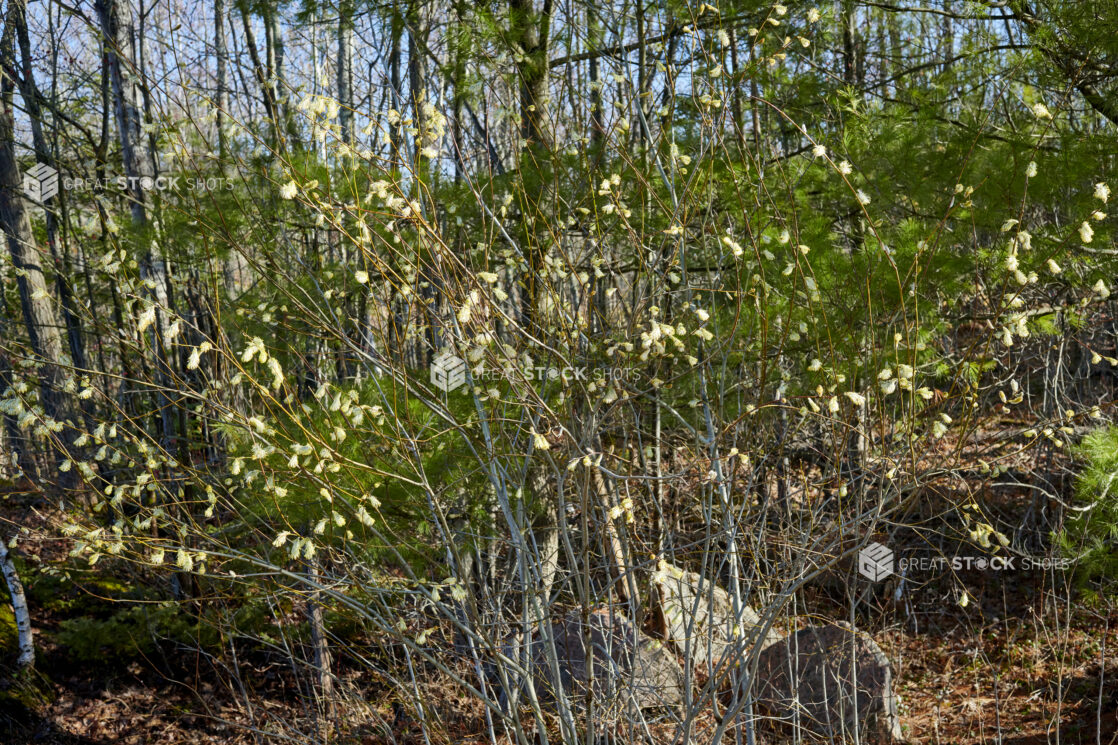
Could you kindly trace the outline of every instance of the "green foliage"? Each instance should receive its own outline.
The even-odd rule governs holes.
[[[1046,457],[1083,410],[1064,384],[1032,397],[1036,361],[1064,334],[1071,359],[1114,353],[1096,330],[1114,273],[1105,181],[1113,179],[1114,136],[1074,93],[1081,80],[1112,90],[1104,67],[1118,46],[1071,3],[1040,0],[1040,31],[1016,17],[969,19],[971,4],[941,18],[909,8],[845,3],[823,9],[758,2],[570,5],[541,30],[540,3],[381,4],[239,0],[234,6],[266,21],[256,42],[231,44],[228,69],[238,79],[219,147],[209,91],[197,91],[196,75],[144,79],[146,127],[161,173],[183,176],[179,186],[149,193],[145,225],[132,225],[122,190],[71,191],[56,201],[63,234],[51,238],[45,306],[76,309],[80,328],[49,322],[88,346],[85,365],[61,364],[65,388],[82,406],[81,436],[65,465],[83,484],[61,530],[73,559],[56,577],[32,569],[25,578],[35,606],[69,618],[52,634],[75,660],[126,659],[155,652],[163,641],[213,647],[231,630],[271,647],[307,639],[306,603],[321,602],[331,634],[391,644],[441,616],[499,630],[550,580],[542,549],[562,531],[555,600],[591,599],[612,575],[644,579],[661,554],[686,546],[725,578],[747,556],[767,563],[747,576],[794,587],[796,561],[774,561],[773,546],[838,546],[873,524],[920,515],[937,481],[977,456],[971,434],[987,423],[984,401],[1039,421],[1025,448]],[[1118,428],[1095,433],[1081,447],[1080,512],[1071,512],[1058,544],[1081,561],[1082,586],[1099,592],[1118,580]],[[0,266],[3,356],[21,384],[0,397],[0,412],[38,448],[49,448],[35,367],[19,362],[44,356],[17,332],[24,298]],[[47,130],[115,135],[94,79],[83,69],[50,82],[65,97]],[[56,144],[61,160],[119,173],[127,143],[71,136]],[[500,371],[447,393],[431,384],[426,362],[444,350]],[[356,30],[353,101],[331,79],[330,26],[347,17]],[[777,543],[751,508],[756,495],[767,505],[773,478],[786,514]],[[547,377],[538,371],[571,366],[625,373],[608,381]],[[1074,78],[1051,68],[1051,52],[1083,42]],[[169,577],[188,578],[196,613],[166,601]],[[155,245],[168,261],[166,278],[141,268]],[[46,257],[48,209],[31,215]],[[267,23],[292,12],[313,34]],[[0,651],[11,648],[11,619],[0,609]],[[261,116],[269,89],[278,96],[278,122]],[[346,105],[353,107],[352,138],[339,139]],[[154,45],[176,47],[156,23]],[[209,62],[205,44],[182,58]],[[522,142],[537,119],[547,131]],[[258,27],[249,17],[232,34]]]
[[[276,449],[263,457],[252,449],[258,435],[240,428],[227,429],[235,474],[258,472],[244,488],[234,489],[239,531],[271,542],[282,525],[295,535],[310,536],[328,545],[346,545],[354,559],[406,563],[422,573],[429,562],[442,560],[442,552],[430,523],[429,493],[417,484],[425,478],[435,500],[445,500],[448,511],[471,511],[485,500],[477,479],[467,479],[467,471],[476,470],[462,433],[446,429],[427,405],[401,390],[394,406],[367,406],[363,401],[378,400],[377,382],[367,379],[351,385],[322,386],[315,394],[321,405],[304,407],[299,413],[280,412],[268,425]],[[448,396],[445,403],[456,416],[468,421],[473,405],[469,395],[457,392]],[[415,453],[399,440],[401,430],[414,437]],[[275,556],[282,563],[287,547],[276,547]],[[313,447],[308,442],[331,443],[328,457],[323,446]]]
[[[180,641],[195,646],[207,646],[217,643],[216,633],[212,627],[196,622],[173,603],[161,604],[129,604],[120,606],[106,618],[79,616],[63,619],[54,637],[72,659],[82,662],[91,662],[99,660],[126,660],[150,654],[160,641]]]
[[[1097,430],[1086,437],[1077,449],[1077,454],[1085,461],[1076,484],[1079,512],[1069,513],[1062,532],[1056,536],[1056,542],[1065,556],[1075,560],[1077,579],[1081,587],[1090,593],[1113,594],[1118,588],[1118,427],[1112,426]]]

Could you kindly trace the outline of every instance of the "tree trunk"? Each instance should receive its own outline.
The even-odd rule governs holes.
[[[426,111],[423,104],[427,101],[427,69],[424,48],[426,44],[426,33],[422,9],[416,7],[409,15],[407,24],[408,28],[408,61],[409,91],[417,135],[414,139],[414,163],[420,164],[423,138],[427,130]]]
[[[520,85],[521,123],[521,136],[526,142],[536,145],[546,145],[544,107],[547,89],[548,57],[552,0],[544,0],[543,8],[538,14],[534,9],[532,0],[509,0],[512,40],[520,47],[523,53],[518,59],[518,74]]]
[[[339,107],[339,120],[342,132],[342,138],[345,143],[352,146],[354,141],[353,123],[354,119],[353,76],[352,66],[353,62],[353,31],[352,8],[348,0],[343,0],[339,7],[339,13],[337,31],[337,84]]]
[[[402,92],[401,60],[402,50],[403,18],[397,13],[393,13],[391,21],[391,40],[389,66],[389,75],[393,104],[391,108],[404,108],[401,104]],[[402,165],[403,140],[400,121],[389,123],[390,164],[393,169],[400,169]]]
[[[154,161],[143,133],[143,128],[140,84],[136,81],[138,53],[135,21],[129,0],[99,0],[98,4],[106,54],[108,58],[115,111],[124,166],[128,180],[128,193],[131,200],[132,222],[138,227],[148,225],[148,219],[144,179],[152,180],[155,170]]]
[[[520,171],[524,192],[526,213],[523,220],[522,246],[528,257],[528,268],[521,300],[522,321],[531,333],[538,333],[539,277],[543,263],[543,248],[532,235],[532,226],[543,211],[547,200],[545,160],[548,156],[545,109],[547,92],[548,56],[552,0],[545,0],[541,11],[536,13],[532,0],[509,0],[510,18],[510,33],[513,43],[520,48],[517,65],[520,89],[520,133],[523,146],[520,161]],[[529,196],[539,199],[534,205],[528,203]]]
[[[241,16],[246,46],[253,65],[253,70],[262,94],[266,114],[272,126],[273,140],[272,146],[278,151],[282,151],[282,140],[279,114],[273,88],[270,81],[270,71],[261,62],[256,42],[256,38],[252,28],[252,21],[247,9],[241,8]],[[267,48],[272,49],[270,43]]]
[[[320,593],[316,588],[322,583],[317,558],[310,561],[307,568],[310,590],[307,602],[307,612],[311,635],[311,641],[318,686],[322,704],[321,710],[327,720],[322,730],[324,741],[329,742],[333,721],[337,714],[334,699],[333,675],[331,669],[331,654],[328,643],[323,611],[320,599]]]
[[[9,552],[6,541],[0,538],[0,571],[3,575],[8,588],[16,624],[19,654],[17,664],[20,669],[28,668],[34,665],[35,655],[32,626],[30,620],[30,615],[23,587]]]
[[[6,453],[9,459],[8,463],[0,462],[0,474],[12,472],[5,470],[9,467],[22,474],[33,479],[36,477],[32,460],[28,455],[24,437],[18,426],[17,419],[9,412],[4,412],[0,417],[3,421],[3,434],[7,441],[6,448],[0,449],[1,453]],[[0,393],[8,390],[13,382],[11,362],[7,350],[0,348]],[[10,338],[8,334],[6,301],[0,296],[0,339]],[[0,276],[0,282],[6,281],[6,277]]]
[[[16,160],[14,133],[14,81],[8,72],[15,69],[14,36],[21,5],[10,3],[3,35],[0,39],[0,66],[2,70],[0,118],[0,220],[16,272],[23,313],[32,350],[42,363],[39,371],[41,404],[46,415],[58,422],[72,422],[62,431],[60,458],[68,456],[74,436],[73,425],[77,423],[77,409],[72,398],[64,392],[63,387],[71,361],[66,355],[60,330],[62,326],[51,301],[22,191],[21,179]],[[69,485],[72,476],[65,476]]]
[[[842,7],[843,59],[843,81],[850,86],[860,86],[864,78],[864,64],[862,52],[862,44],[858,30],[856,8],[853,0],[844,0]]]
[[[170,288],[167,265],[157,240],[157,234],[149,218],[146,192],[155,178],[155,161],[143,131],[143,118],[141,106],[141,87],[137,80],[143,74],[135,61],[140,59],[134,16],[129,0],[97,0],[110,74],[118,132],[128,184],[133,226],[146,244],[141,265],[141,277],[150,289],[150,300],[155,306],[156,321],[152,326],[152,342],[162,443],[165,450],[174,453],[175,417],[168,391],[172,390],[170,370],[164,345],[166,320],[166,310],[170,309]]]
[[[216,121],[218,141],[218,151],[222,164],[223,172],[228,156],[228,141],[229,91],[227,79],[227,52],[224,29],[226,9],[224,0],[214,0],[214,41],[216,73]]]
[[[279,14],[277,8],[265,5],[263,15],[266,32],[266,42],[268,46],[268,83],[270,87],[278,118],[277,125],[285,148],[287,142],[297,140],[297,134],[294,121],[290,114],[288,103],[284,69],[285,53],[285,43],[279,23]]]
[[[513,44],[519,47],[517,70],[519,79],[521,152],[519,167],[524,209],[519,240],[529,262],[520,300],[521,322],[531,336],[542,337],[538,315],[540,284],[546,242],[537,240],[534,226],[540,218],[547,219],[548,181],[546,163],[550,159],[545,112],[549,63],[548,57],[552,0],[544,0],[542,10],[537,13],[532,0],[509,0],[510,34]],[[548,602],[558,571],[559,549],[559,507],[554,495],[549,493],[551,484],[542,461],[538,457],[529,466],[528,478],[531,493],[546,509],[534,527],[539,564],[539,595],[544,603]]]
[[[598,55],[592,55],[589,60],[589,68],[588,72],[590,84],[589,100],[590,106],[590,141],[592,161],[595,165],[601,161],[605,135],[602,106],[601,81]],[[588,30],[588,44],[590,51],[602,47],[601,26],[594,8],[588,6],[586,10]]]
[[[11,0],[11,17],[20,47],[21,74],[20,89],[32,134],[33,144],[38,162],[57,168],[43,130],[40,94],[35,81],[30,41],[27,28],[25,0]],[[70,355],[75,366],[79,369],[87,369],[81,325],[69,280],[72,275],[68,248],[60,246],[58,220],[54,209],[45,209],[47,241],[53,263],[56,268],[55,278],[66,326]]]

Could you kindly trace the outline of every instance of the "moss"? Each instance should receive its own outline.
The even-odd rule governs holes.
[[[0,722],[9,736],[16,735],[15,741],[20,741],[18,732],[29,740],[42,718],[42,713],[54,700],[53,687],[50,680],[40,671],[28,668],[8,678],[9,684],[0,689]]]
[[[0,656],[5,657],[16,654],[18,649],[18,633],[14,613],[6,596],[0,599]]]

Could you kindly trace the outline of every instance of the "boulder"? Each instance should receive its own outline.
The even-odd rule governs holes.
[[[680,654],[689,653],[696,668],[700,670],[724,661],[730,663],[721,670],[723,674],[745,657],[748,649],[741,646],[743,642],[749,645],[760,644],[762,649],[780,640],[780,634],[771,628],[763,639],[759,639],[761,619],[751,607],[742,604],[739,615],[735,615],[731,595],[710,580],[666,562],[662,562],[653,579],[660,592],[663,611],[667,624],[668,640]]]
[[[854,741],[855,723],[862,743],[893,743],[902,741],[891,664],[872,638],[840,621],[823,626],[805,628],[769,647],[760,654],[754,690],[757,698],[757,713],[768,715],[779,728],[799,728],[806,740],[831,742]]]
[[[509,641],[502,652],[516,661],[526,661],[538,699],[544,705],[554,704],[558,692],[562,691],[573,708],[584,709],[588,690],[592,691],[597,716],[606,721],[617,720],[621,715],[631,719],[638,710],[661,708],[677,709],[682,705],[683,673],[678,662],[665,645],[645,635],[617,610],[594,608],[584,620],[581,610],[572,610],[550,624],[550,635],[543,635],[538,628],[532,632],[526,650],[519,640]],[[554,645],[556,666],[551,663],[550,643]],[[521,686],[518,693],[523,701],[526,686]],[[510,697],[503,694],[506,704]]]

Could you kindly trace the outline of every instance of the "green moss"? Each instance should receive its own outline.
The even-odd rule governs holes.
[[[26,727],[30,736],[32,726],[41,718],[41,712],[54,701],[53,687],[49,678],[37,669],[25,669],[10,677],[11,684],[0,689],[0,723],[4,724],[6,733],[13,734]]]
[[[18,646],[18,633],[14,613],[6,597],[0,600],[0,656],[5,657],[16,653]]]

